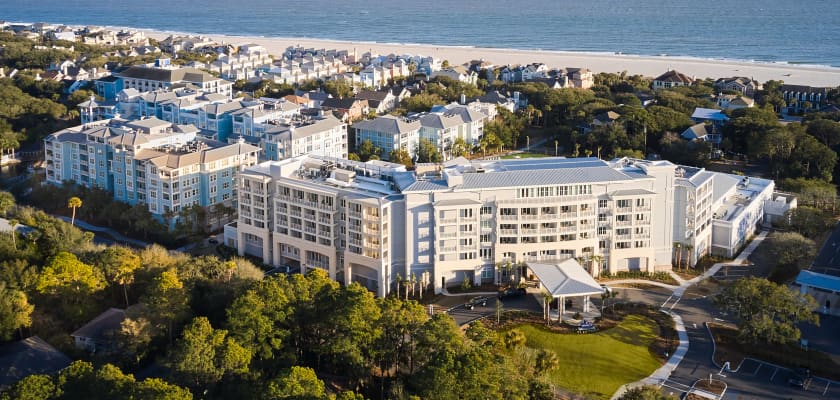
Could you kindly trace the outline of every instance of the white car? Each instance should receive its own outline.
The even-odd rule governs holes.
[[[605,294],[611,294],[613,290],[612,288],[611,288],[605,284],[602,284],[600,285],[603,290]]]

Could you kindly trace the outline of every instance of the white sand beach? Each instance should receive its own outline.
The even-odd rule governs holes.
[[[550,67],[584,67],[596,72],[622,72],[653,77],[672,69],[699,79],[709,77],[713,78],[739,76],[751,77],[759,81],[780,80],[790,84],[830,87],[840,86],[840,68],[800,65],[764,63],[663,56],[639,56],[550,51],[463,47],[407,44],[391,44],[298,38],[273,38],[218,35],[207,35],[216,41],[234,44],[256,43],[266,47],[271,55],[280,55],[288,46],[302,46],[308,48],[340,49],[355,50],[360,54],[368,51],[382,55],[393,54],[407,54],[437,57],[454,65],[474,60],[483,59],[495,65],[522,64],[541,62]],[[159,40],[168,37],[169,33],[145,31],[146,35]]]

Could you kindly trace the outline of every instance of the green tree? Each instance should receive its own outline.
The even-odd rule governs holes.
[[[353,97],[354,93],[354,88],[348,83],[344,81],[334,80],[330,80],[325,82],[323,86],[324,91],[328,93],[334,97],[340,99]]]
[[[195,388],[201,388],[212,387],[227,375],[239,375],[247,372],[251,357],[250,352],[238,344],[235,339],[228,337],[227,331],[213,329],[206,317],[197,317],[186,327],[180,339],[173,350],[168,362],[177,378],[189,386]]]
[[[421,163],[437,163],[442,162],[442,157],[438,149],[429,139],[421,138],[418,145],[417,154],[417,161]]]
[[[143,302],[149,309],[149,319],[156,322],[159,328],[163,329],[169,337],[171,343],[173,336],[173,331],[175,323],[184,319],[188,313],[188,293],[183,284],[174,270],[162,270],[153,280],[152,285],[148,290]]]
[[[49,261],[42,271],[35,289],[41,293],[52,295],[59,300],[71,318],[80,320],[85,319],[86,307],[90,302],[90,296],[105,288],[106,283],[102,274],[91,266],[82,262],[73,254],[66,252],[60,252]]]
[[[469,155],[470,150],[470,146],[466,142],[466,141],[463,137],[459,136],[454,140],[451,146],[451,151],[452,157],[458,157],[465,156]]]
[[[117,284],[122,287],[126,307],[129,307],[128,287],[134,280],[135,271],[141,267],[140,257],[132,250],[126,247],[120,246],[109,246],[98,255],[96,264],[103,270],[106,279],[112,285]]]
[[[67,207],[72,209],[71,225],[74,225],[76,212],[76,209],[82,206],[82,200],[79,198],[74,196],[69,199],[68,198]]]
[[[769,279],[776,282],[781,283],[793,278],[803,267],[808,265],[816,254],[816,247],[815,242],[795,232],[778,232],[771,235],[768,239],[768,247],[775,264],[770,274]]]
[[[251,352],[256,360],[261,362],[274,359],[283,346],[290,333],[287,325],[292,312],[289,296],[286,294],[291,291],[284,277],[266,279],[256,284],[254,288],[237,298],[227,310],[228,324],[232,336],[243,346]]]
[[[544,374],[559,367],[559,360],[556,353],[550,350],[541,349],[537,351],[535,362],[535,370],[539,375]]]
[[[628,389],[618,400],[676,400],[676,397],[663,394],[659,388],[655,386],[646,385],[644,386]]]
[[[833,121],[828,119],[817,119],[807,123],[806,128],[807,133],[813,136],[826,146],[832,147],[840,144],[840,122]]]
[[[410,155],[406,149],[401,148],[392,150],[389,154],[389,161],[391,162],[405,165],[407,167],[412,167],[413,165]]]
[[[784,217],[780,225],[784,228],[794,231],[810,239],[814,240],[833,226],[835,222],[832,216],[826,211],[810,206],[799,206],[799,207],[789,210]]]
[[[5,282],[0,282],[0,340],[5,341],[10,340],[13,336],[14,332],[20,329],[31,325],[31,316],[34,306],[29,303],[24,292],[7,287]]]
[[[373,143],[369,140],[364,140],[359,146],[357,150],[358,155],[360,158],[360,160],[365,162],[369,160],[374,156],[378,158],[382,152],[380,148],[374,147]]]
[[[326,396],[324,384],[316,375],[314,370],[304,367],[294,366],[279,377],[270,383],[268,391],[269,397],[273,399],[317,400],[325,399]]]
[[[14,196],[10,193],[6,191],[0,191],[0,213],[3,217],[7,217],[9,211],[15,207],[16,203]]]
[[[16,383],[3,395],[2,399],[29,400],[43,400],[56,398],[57,388],[51,377],[47,375],[29,375]]]
[[[739,320],[739,340],[745,343],[787,344],[799,340],[801,333],[798,327],[800,323],[818,324],[819,320],[817,315],[812,311],[818,306],[811,296],[801,294],[797,291],[793,291],[783,285],[778,285],[763,278],[750,277],[740,279],[726,286],[714,299],[715,304],[729,312]]]
[[[193,397],[189,390],[166,382],[157,378],[149,378],[137,383],[135,393],[133,398],[137,400],[192,400]]]

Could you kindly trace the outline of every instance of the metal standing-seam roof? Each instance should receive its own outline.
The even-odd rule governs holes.
[[[603,167],[590,168],[527,170],[521,170],[485,173],[464,173],[463,184],[459,185],[458,189],[473,189],[496,188],[548,185],[581,184],[588,183],[626,181],[634,178],[612,168],[605,166]]]
[[[559,297],[595,295],[603,293],[603,289],[575,259],[568,259],[557,264],[527,263],[528,267],[536,276],[549,293],[554,297]]]
[[[829,290],[840,293],[840,277],[834,276],[811,272],[812,271],[802,270],[796,278],[796,284],[805,285],[820,289]]]

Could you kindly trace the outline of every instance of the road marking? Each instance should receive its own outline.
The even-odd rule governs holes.
[[[681,299],[681,297],[677,297],[676,299],[670,307],[669,310],[673,310],[673,309],[676,305]]]
[[[769,380],[772,381],[775,377],[779,370],[777,367],[774,372],[770,378]]]
[[[807,391],[808,387],[812,381],[811,379],[810,379],[806,381],[803,387],[803,389]]]
[[[660,307],[661,308],[665,308],[666,304],[675,296],[671,295],[664,301]]]
[[[827,382],[826,386],[822,394],[822,396],[825,396],[827,392],[827,390],[828,390],[831,383],[832,382]]]
[[[756,369],[752,374],[754,376],[756,376],[758,372],[762,366],[764,364],[759,363],[758,367]]]

